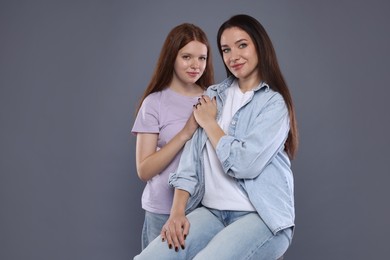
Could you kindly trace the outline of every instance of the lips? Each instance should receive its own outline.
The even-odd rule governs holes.
[[[199,74],[198,72],[187,72],[189,76],[193,77],[197,77]]]
[[[233,70],[237,70],[241,69],[244,65],[244,63],[239,63],[241,64],[236,64],[231,66],[231,67]]]

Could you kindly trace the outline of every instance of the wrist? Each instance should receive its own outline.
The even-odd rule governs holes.
[[[175,192],[172,206],[171,211],[171,215],[185,215],[185,211],[187,203],[189,197],[189,193],[187,191],[179,189],[175,189]]]
[[[216,129],[220,128],[220,127],[217,122],[216,120],[210,120],[209,122],[205,123],[203,129],[207,132],[205,133],[210,132],[216,131]]]
[[[172,207],[171,210],[170,215],[173,216],[180,216],[185,215],[185,208],[183,207]]]
[[[179,131],[178,136],[180,140],[185,142],[189,140],[191,137],[191,135],[184,130],[186,129],[181,129],[183,130]]]

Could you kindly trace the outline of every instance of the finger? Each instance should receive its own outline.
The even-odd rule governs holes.
[[[163,227],[160,233],[160,235],[163,243],[166,239],[166,231],[165,227]]]
[[[184,241],[183,228],[183,224],[179,225],[181,226],[177,226],[176,233],[178,240],[179,245],[184,251],[185,245]]]
[[[182,231],[183,236],[181,242],[182,249],[186,248],[185,247],[185,240],[189,232],[190,226],[190,225],[189,221],[186,221],[183,226],[183,233]]]
[[[212,99],[212,103],[216,105],[217,104],[216,97],[215,95]]]
[[[170,229],[167,229],[163,232],[165,232],[165,235],[166,239],[169,249],[172,249],[173,245],[173,241],[171,237],[171,233]]]
[[[207,95],[203,95],[199,98],[198,99],[198,103],[201,104],[201,105],[206,103],[210,101],[210,99]]]
[[[176,224],[174,230],[171,230],[171,237],[173,242],[173,246],[176,252],[180,249],[178,248],[182,246],[181,245],[179,241],[181,233],[181,228],[180,224]]]
[[[207,103],[211,101],[210,97],[206,95],[205,95],[203,96],[202,96],[204,101]]]

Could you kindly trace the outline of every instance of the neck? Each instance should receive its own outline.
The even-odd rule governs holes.
[[[172,90],[185,96],[198,96],[202,94],[203,93],[203,89],[199,86],[196,84],[183,84],[173,81],[169,84],[169,88]]]
[[[248,78],[244,79],[239,77],[238,82],[240,90],[244,93],[251,90],[255,88],[260,84],[261,80],[260,78]]]

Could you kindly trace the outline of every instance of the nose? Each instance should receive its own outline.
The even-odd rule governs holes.
[[[230,54],[229,60],[230,62],[234,62],[238,60],[239,58],[239,54],[238,56],[237,52],[233,51],[231,51],[231,56]]]
[[[229,61],[232,62],[236,62],[234,61],[238,60],[238,58],[234,56],[233,56],[231,57],[230,57]]]
[[[193,59],[192,63],[191,64],[191,68],[192,68],[196,69],[199,68],[199,61],[197,59]]]

